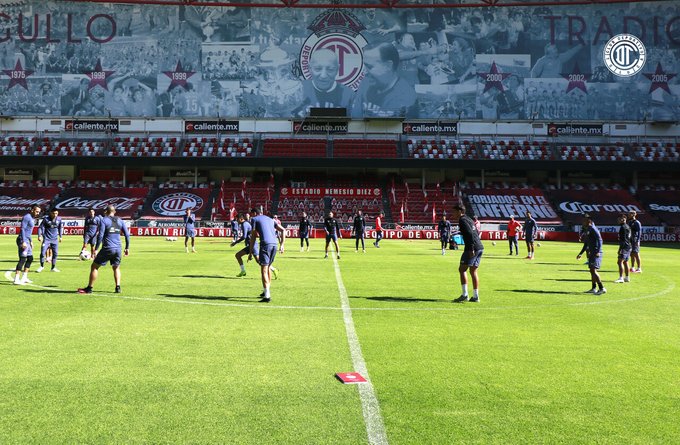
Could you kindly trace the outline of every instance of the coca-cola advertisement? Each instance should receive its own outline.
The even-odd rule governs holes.
[[[583,213],[587,213],[592,216],[596,225],[616,225],[618,217],[621,213],[637,212],[638,218],[643,225],[659,225],[658,219],[653,215],[645,211],[644,206],[626,190],[560,190],[551,192],[551,196],[557,207],[561,211],[566,222],[573,224],[581,224]]]
[[[143,204],[148,192],[148,188],[72,188],[64,191],[60,196],[54,206],[60,213],[60,215],[68,217],[81,217],[86,213],[89,208],[94,208],[97,214],[102,214],[108,205],[113,205],[116,209],[116,215],[122,218],[132,218],[138,210]]]
[[[59,191],[58,187],[0,187],[0,216],[5,217],[21,217],[27,213],[32,205],[38,205],[45,209],[48,207],[50,202]]]
[[[526,212],[530,212],[535,220],[542,224],[560,224],[561,220],[541,189],[536,188],[518,189],[483,189],[467,191],[467,200],[470,208],[467,213],[476,215],[481,222],[505,222],[512,216],[521,221],[525,218]]]
[[[185,214],[187,209],[192,209],[198,220],[209,216],[209,201],[211,190],[207,188],[192,188],[188,189],[158,189],[150,196],[146,203],[142,212],[142,218],[149,219],[161,219],[166,218],[181,219]]]
[[[647,209],[665,223],[669,225],[680,226],[680,191],[653,191],[639,191],[638,196],[645,205]]]

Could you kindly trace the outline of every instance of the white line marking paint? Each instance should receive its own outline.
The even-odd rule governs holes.
[[[385,428],[378,400],[373,387],[361,349],[360,343],[355,328],[352,315],[352,311],[346,289],[343,282],[337,259],[333,255],[333,260],[336,279],[340,296],[342,312],[348,340],[350,352],[355,372],[360,373],[368,382],[357,385],[359,391],[368,438],[369,443],[377,445],[388,444]]]

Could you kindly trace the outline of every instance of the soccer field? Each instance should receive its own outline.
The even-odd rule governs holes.
[[[616,284],[616,246],[606,245],[601,276],[609,293],[599,296],[582,293],[590,287],[589,272],[575,257],[581,245],[543,241],[534,261],[507,255],[507,243],[486,243],[480,273],[480,303],[452,304],[460,292],[457,250],[441,255],[438,241],[383,241],[380,250],[367,243],[367,254],[355,253],[353,241],[341,240],[341,260],[323,259],[322,240],[312,240],[312,252],[299,253],[298,239],[288,240],[286,253],[275,259],[281,275],[272,285],[272,303],[257,303],[261,287],[257,265],[249,263],[245,278],[236,278],[238,267],[226,239],[197,239],[198,254],[185,254],[182,241],[168,242],[161,238],[132,238],[131,255],[122,264],[122,294],[114,294],[111,267],[103,267],[92,295],[77,295],[74,290],[85,285],[90,263],[76,260],[82,238],[71,235],[61,244],[60,273],[31,273],[32,285],[14,286],[3,271],[0,292],[0,444],[122,443],[343,444],[601,443],[622,444],[678,443],[680,439],[680,298],[680,249],[642,246],[643,274],[634,274],[630,283]],[[333,375],[338,372],[352,372],[366,366],[370,385],[342,385]],[[10,271],[16,264],[14,237],[1,236],[2,268]]]

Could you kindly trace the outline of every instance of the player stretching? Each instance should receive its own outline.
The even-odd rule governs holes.
[[[519,233],[522,229],[521,224],[514,219],[514,215],[511,215],[510,220],[507,226],[507,233],[509,244],[510,251],[509,255],[513,255],[512,254],[514,244],[515,250],[515,255],[518,255],[518,241]]]
[[[534,259],[534,251],[535,253],[534,243],[537,232],[537,222],[532,216],[530,212],[526,212],[526,217],[524,225],[525,240],[527,247],[528,254],[526,259]]]
[[[340,259],[339,248],[337,240],[340,235],[340,229],[337,220],[333,216],[332,210],[324,220],[324,228],[326,235],[325,254],[324,258],[328,258],[328,251],[330,242],[332,241],[334,245],[337,257],[337,259]]]
[[[183,218],[183,220],[185,227],[185,242],[184,240],[185,248],[185,252],[189,253],[188,244],[189,239],[191,239],[191,249],[194,254],[196,251],[195,246],[195,242],[196,230],[194,225],[195,223],[195,218],[192,213],[192,209],[188,208],[190,209],[186,209],[186,213]]]
[[[642,230],[641,223],[636,219],[637,213],[634,211],[630,211],[628,217],[628,224],[631,230],[631,243],[632,247],[631,254],[631,267],[630,271],[633,273],[642,273],[640,257],[640,246]],[[635,266],[637,263],[637,269]]]
[[[87,247],[89,243],[90,249],[90,255],[91,259],[94,259],[96,241],[98,232],[100,217],[95,215],[95,210],[92,208],[90,208],[84,222],[85,227],[84,231],[83,240],[83,245],[81,251],[86,252]]]
[[[268,303],[271,301],[270,286],[272,274],[272,267],[277,251],[277,243],[280,235],[282,252],[285,241],[285,231],[281,225],[274,222],[274,220],[263,214],[261,209],[255,209],[256,216],[251,220],[253,229],[251,233],[250,242],[251,249],[248,260],[250,260],[254,254],[254,248],[257,236],[260,240],[259,262],[261,269],[261,274],[263,289],[260,302]]]
[[[366,253],[365,246],[365,238],[366,222],[361,210],[358,210],[357,214],[354,219],[353,224],[353,231],[355,239],[355,252],[358,252],[359,242],[361,242],[362,249],[363,253]]]
[[[35,271],[38,273],[43,271],[47,254],[47,250],[51,249],[52,253],[51,264],[51,272],[61,272],[56,268],[56,264],[58,253],[58,244],[62,241],[63,231],[63,224],[62,220],[58,215],[58,210],[52,209],[42,220],[38,230],[38,240],[42,242],[40,260],[40,267]]]
[[[311,227],[311,224],[307,216],[306,212],[303,212],[299,222],[299,228],[300,248],[300,252],[303,252],[304,244],[302,243],[306,243],[307,251],[308,252],[310,251],[309,240],[310,231]]]
[[[459,303],[467,301],[474,302],[479,302],[479,280],[477,271],[480,264],[484,248],[479,237],[479,234],[475,228],[473,220],[465,214],[466,210],[465,205],[458,204],[453,207],[453,218],[458,220],[460,232],[464,242],[464,249],[460,259],[459,273],[462,290],[462,295],[453,301]],[[473,297],[469,299],[468,292],[468,282],[466,273],[469,268],[473,286]]]
[[[79,294],[90,294],[94,283],[98,277],[98,270],[101,266],[105,266],[110,260],[113,272],[115,285],[115,293],[121,293],[121,276],[120,265],[123,253],[126,257],[129,253],[130,235],[124,221],[120,218],[115,216],[116,211],[114,205],[107,205],[105,212],[105,216],[100,219],[97,241],[95,252],[101,247],[92,264],[87,287],[77,289]],[[123,252],[120,237],[121,233],[125,236],[125,248]]]
[[[28,273],[33,260],[32,232],[35,225],[35,220],[39,215],[42,209],[37,205],[33,205],[30,211],[22,218],[20,230],[19,234],[16,239],[16,243],[18,248],[18,262],[15,269],[15,275],[13,283],[19,285],[33,283],[28,277]]]
[[[583,226],[585,230],[584,238],[585,244],[581,251],[577,256],[578,261],[587,249],[588,265],[591,276],[592,288],[585,293],[592,293],[596,295],[601,295],[607,292],[603,285],[598,272],[601,266],[602,254],[602,238],[600,233],[589,214],[584,214],[584,219]]]
[[[380,241],[383,237],[382,219],[385,215],[381,212],[376,218],[375,223],[376,239],[377,240],[373,243],[376,248],[380,248],[380,244],[379,246]]]
[[[448,246],[451,235],[451,228],[452,230],[451,224],[447,219],[445,214],[442,214],[440,222],[438,224],[438,230],[440,239],[441,247],[441,254],[444,255],[446,254],[446,247]]]
[[[239,223],[237,218],[230,219],[230,223],[231,233],[233,241],[235,241],[240,238],[239,233]]]
[[[242,277],[246,276],[246,272],[242,257],[250,254],[251,249],[250,246],[250,239],[252,228],[249,215],[247,214],[238,214],[238,221],[240,225],[240,230],[236,230],[242,235],[238,239],[233,241],[231,244],[232,247],[244,240],[244,248],[239,251],[234,255],[239,265],[241,270],[237,275],[237,277]],[[254,250],[256,257],[256,262],[259,254],[259,250],[257,243],[253,250]]]
[[[631,231],[630,227],[627,223],[627,218],[626,214],[620,214],[618,221],[620,225],[618,236],[619,247],[618,254],[618,258],[617,262],[619,271],[619,278],[614,282],[616,283],[630,282],[629,273],[629,268],[628,261],[630,257],[632,248],[631,237]]]

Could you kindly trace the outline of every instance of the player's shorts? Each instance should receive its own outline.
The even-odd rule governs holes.
[[[365,232],[361,231],[363,232],[359,232],[355,233],[355,239],[365,239]]]
[[[337,241],[337,234],[333,233],[335,234],[327,234],[326,237],[326,242],[330,242],[331,240],[336,241]]]
[[[624,261],[628,261],[630,257],[631,251],[631,249],[619,249],[618,254],[618,259],[620,259]]]
[[[86,232],[83,237],[83,243],[85,244],[96,245],[97,233],[91,234],[87,234]]]
[[[122,256],[122,252],[120,249],[112,250],[102,249],[97,255],[93,262],[102,266],[106,266],[110,260],[112,266],[116,266],[120,265]]]
[[[253,255],[257,258],[259,258],[259,244],[257,241],[254,246],[253,253]],[[245,255],[249,255],[250,253],[250,246],[246,246],[240,250],[240,251],[236,254],[241,253]]]
[[[196,236],[196,230],[194,229],[186,229],[185,232],[185,237],[190,238],[192,238]]]
[[[309,237],[309,232],[307,231],[303,232],[299,232],[299,238],[304,239],[310,238]]]
[[[475,252],[475,256],[471,256],[469,250],[464,250],[461,256],[460,264],[464,264],[470,267],[479,267],[481,262],[481,258],[483,253],[483,249]]]
[[[631,252],[634,253],[639,253],[640,249],[640,242],[638,241],[632,243],[632,248]]]
[[[27,246],[24,250],[21,245],[21,242],[20,237],[16,237],[16,242],[18,250],[18,256],[21,258],[25,258],[33,255],[32,247],[31,244],[30,240],[26,241]]]
[[[261,244],[259,252],[259,264],[268,266],[272,264],[275,258],[277,251],[277,244]]]
[[[596,270],[600,269],[602,260],[602,254],[601,252],[599,256],[591,255],[588,256],[588,264],[589,268],[596,269]]]
[[[527,243],[534,243],[535,239],[535,237],[533,236],[526,236],[525,241]]]

